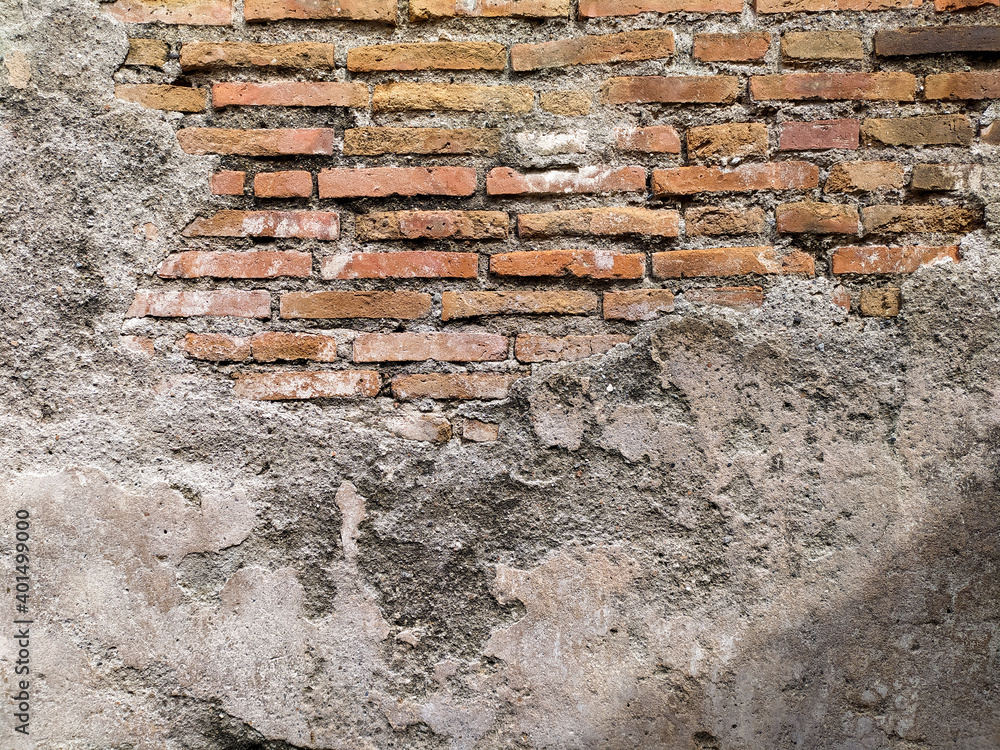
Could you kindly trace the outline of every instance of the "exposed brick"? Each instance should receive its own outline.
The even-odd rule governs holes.
[[[130,38],[127,56],[124,62],[125,66],[138,66],[161,67],[166,64],[169,46],[166,42],[157,39],[141,38]]]
[[[753,99],[757,101],[805,100],[863,100],[914,101],[916,89],[916,78],[913,74],[898,72],[866,73],[853,72],[849,73],[797,73],[755,76],[750,77],[750,89]]]
[[[138,355],[144,358],[150,358],[156,355],[155,341],[151,338],[142,336],[123,335],[119,337],[119,342],[122,349],[132,354]]]
[[[343,153],[349,155],[418,154],[464,155],[494,155],[500,151],[500,130],[495,128],[473,129],[366,127],[345,130]]]
[[[669,126],[651,126],[636,128],[620,128],[615,131],[617,148],[626,151],[680,154],[680,139],[676,130]]]
[[[623,334],[604,334],[602,335],[575,335],[560,337],[553,337],[534,335],[518,335],[515,345],[515,357],[522,362],[577,361],[596,355],[605,353],[618,344],[627,343],[631,337]]]
[[[570,0],[409,0],[409,19],[414,22],[421,22],[438,18],[461,17],[516,17],[539,18],[568,16],[570,8]]]
[[[796,274],[814,275],[814,262],[811,256],[795,249],[781,255],[772,247],[726,247],[718,248],[668,251],[653,254],[653,276],[663,278],[722,277],[742,275]]]
[[[335,212],[285,211],[251,211],[223,210],[208,218],[199,217],[183,231],[183,236],[204,237],[264,237],[316,239],[329,241],[339,239],[339,217]]]
[[[600,36],[583,36],[535,44],[518,44],[511,47],[511,60],[513,71],[529,71],[548,68],[560,68],[573,65],[609,63],[658,59],[672,56],[674,52],[674,40],[673,31],[669,29],[632,31]]]
[[[400,375],[393,377],[391,385],[393,396],[399,400],[410,400],[419,398],[472,400],[477,399],[489,400],[507,398],[510,386],[522,376],[515,374],[474,373],[464,374],[433,374]]]
[[[539,173],[521,174],[507,167],[496,167],[487,174],[487,193],[491,195],[530,195],[583,194],[646,191],[646,170],[642,167],[622,167],[588,166],[575,171],[559,170]]]
[[[590,112],[592,104],[592,95],[583,91],[561,90],[563,91],[550,91],[539,93],[539,103],[542,110],[553,114],[565,116],[576,116],[585,115]]]
[[[358,335],[353,342],[353,362],[395,362],[431,360],[457,362],[503,361],[507,356],[507,339],[503,335],[475,333],[395,333],[385,334],[371,333]]]
[[[684,195],[713,192],[745,192],[761,190],[792,190],[815,188],[818,184],[819,170],[817,166],[802,161],[788,161],[762,164],[747,164],[728,171],[717,167],[694,166],[652,171],[652,190],[655,195]]]
[[[483,291],[479,292],[442,292],[442,320],[471,317],[511,314],[588,314],[596,311],[598,299],[595,293],[580,291],[506,291],[502,292]]]
[[[475,168],[463,167],[380,167],[364,169],[340,168],[336,169],[325,169],[320,172],[318,180],[320,198],[371,197],[430,195],[469,196],[476,192],[477,175]]]
[[[605,319],[617,319],[633,321],[650,320],[658,317],[662,313],[668,313],[674,311],[674,296],[671,291],[664,289],[640,289],[616,292],[605,292],[603,300],[603,313]]]
[[[549,130],[521,131],[514,134],[519,152],[533,162],[537,157],[548,157],[565,154],[582,154],[587,152],[587,143],[589,136],[589,131],[576,129],[563,132],[554,132]],[[541,161],[548,162],[543,158]]]
[[[363,318],[386,319],[413,319],[426,317],[431,311],[431,298],[429,294],[406,291],[325,291],[321,292],[294,292],[282,294],[280,302],[280,317],[287,319],[340,319]]]
[[[862,127],[862,136],[866,143],[877,143],[890,146],[909,145],[970,145],[973,139],[974,131],[968,119],[963,115],[932,115],[928,116],[866,119]]]
[[[124,23],[144,24],[149,23],[158,23],[178,25],[229,25],[232,21],[232,0],[172,0],[168,3],[161,0],[119,0],[103,6],[104,11],[114,18]]]
[[[988,5],[1000,5],[1000,0],[935,0],[935,9],[938,11],[943,11],[966,10],[980,7]]]
[[[376,397],[381,385],[378,373],[371,371],[315,371],[311,372],[285,372],[241,374],[235,384],[234,393],[239,397],[256,400],[294,400],[320,398]]]
[[[203,334],[187,333],[182,342],[182,347],[187,354],[193,358],[208,361],[224,362],[229,361],[243,361],[249,358],[251,354],[251,348],[248,340],[221,334]]]
[[[421,43],[378,45],[354,48],[349,51],[347,61],[348,70],[357,72],[439,70],[505,70],[507,54],[505,45],[492,42],[434,42]]]
[[[913,273],[923,266],[944,262],[960,262],[959,246],[905,246],[899,247],[871,246],[869,247],[839,247],[834,250],[832,258],[832,273],[837,274],[884,274]]]
[[[616,253],[609,250],[552,250],[548,251],[525,251],[497,254],[490,257],[490,272],[500,276],[537,277],[553,277],[572,276],[580,278],[611,279],[638,279],[643,277],[645,269],[644,255]]]
[[[160,265],[158,275],[165,278],[197,278],[202,277],[231,278],[307,277],[311,275],[311,254],[307,252],[283,251],[216,252],[201,251],[186,251],[170,255]]]
[[[255,361],[264,362],[306,360],[325,362],[334,362],[337,358],[337,342],[334,337],[325,335],[291,332],[264,332],[253,336],[249,341],[252,357]]]
[[[254,179],[254,192],[257,197],[284,198],[295,197],[311,197],[313,188],[312,173],[304,171],[284,171],[280,172],[268,172],[258,173]]]
[[[334,107],[367,108],[369,101],[367,86],[361,83],[345,82],[305,82],[285,81],[264,83],[216,83],[212,89],[213,106],[220,108],[233,106]]]
[[[856,150],[859,146],[860,121],[851,119],[825,120],[802,122],[783,122],[779,142],[779,151],[842,149]]]
[[[522,214],[518,216],[518,233],[523,238],[562,236],[606,236],[639,235],[674,237],[679,236],[679,213],[673,210],[658,210],[630,207],[607,207],[558,211],[536,214]]]
[[[323,279],[394,278],[476,278],[478,269],[478,258],[476,254],[464,252],[410,251],[396,251],[380,253],[354,253],[326,256],[322,262],[322,275]]]
[[[213,175],[210,180],[210,190],[213,195],[244,195],[245,172],[241,171],[222,171]]]
[[[508,216],[505,212],[487,211],[399,211],[395,212],[378,212],[355,216],[357,238],[364,241],[416,239],[505,239],[508,234]]]
[[[742,310],[748,310],[761,307],[764,301],[764,293],[762,287],[752,286],[745,287],[724,287],[689,289],[684,292],[685,299],[689,302],[699,304],[708,304]]]
[[[687,130],[688,158],[708,159],[727,157],[766,156],[768,151],[768,134],[766,125],[758,123],[727,123],[723,124],[691,127]]]
[[[462,438],[467,441],[474,442],[492,442],[497,440],[499,436],[499,425],[493,424],[471,419],[466,419],[463,424],[462,429]]]
[[[848,290],[843,285],[838,285],[833,290],[831,294],[831,304],[832,304],[841,308],[845,311],[849,312],[851,308],[851,296]]]
[[[862,208],[862,222],[865,233],[908,233],[935,232],[958,233],[970,231],[982,224],[983,210],[952,206],[922,205],[909,204],[904,206],[892,205],[878,205]]]
[[[767,226],[767,218],[763,209],[756,207],[731,208],[715,206],[689,208],[685,212],[685,233],[689,236],[714,235],[755,234],[763,232]]]
[[[188,71],[233,67],[263,67],[293,69],[333,69],[335,65],[335,46],[331,44],[306,42],[283,44],[263,44],[244,42],[188,42],[181,45],[180,64],[183,70]]]
[[[815,202],[799,202],[779,205],[776,209],[776,228],[779,233],[799,234],[803,233],[826,234],[857,234],[859,230],[859,214],[854,206]]]
[[[375,86],[371,107],[377,112],[442,110],[440,111],[463,111],[525,114],[530,111],[534,103],[534,91],[528,87],[507,85],[487,86],[468,84],[394,82]]]
[[[177,131],[177,139],[182,149],[187,153],[200,155],[215,154],[255,156],[310,155],[316,154],[332,155],[334,133],[333,129],[262,129],[250,130],[215,128],[189,127]]]
[[[787,32],[781,36],[781,53],[784,58],[796,60],[859,60],[864,58],[864,49],[861,36],[857,31],[815,31],[813,32]]]
[[[731,103],[735,102],[740,92],[739,77],[718,75],[716,76],[638,76],[610,78],[602,87],[602,99],[607,103],[613,104],[636,103]]]
[[[387,420],[386,426],[388,430],[397,436],[408,440],[440,443],[447,442],[452,437],[452,425],[446,418],[434,415],[412,414],[404,416],[393,417]]]
[[[874,36],[875,53],[882,56],[899,56],[962,52],[1000,52],[1000,26],[940,26],[938,27],[917,27],[877,31]]]
[[[966,190],[971,188],[975,177],[974,165],[966,164],[918,164],[913,166],[911,182],[911,188],[916,190],[937,191],[947,191]]]
[[[982,143],[989,145],[1000,145],[1000,121],[994,121],[987,126],[982,128],[981,137]]]
[[[220,291],[176,291],[164,292],[138,291],[132,304],[126,314],[126,318],[143,317],[198,317],[203,316],[270,319],[270,294],[265,291],[242,291],[222,290]]]
[[[960,73],[932,74],[927,76],[925,82],[925,98],[931,100],[941,99],[946,100],[969,100],[992,99],[1000,98],[1000,73],[994,72],[962,72]]]
[[[843,162],[835,164],[831,167],[824,189],[826,193],[843,192],[865,192],[883,189],[898,189],[905,186],[905,177],[903,167],[897,162],[874,161],[876,162]]]
[[[149,109],[184,112],[203,112],[207,105],[207,92],[201,89],[188,87],[156,84],[115,84],[115,96],[120,100],[138,104]]]
[[[709,62],[744,62],[763,61],[770,47],[771,37],[769,33],[763,32],[747,32],[734,34],[714,33],[698,33],[694,35],[693,57],[698,60]]]
[[[244,0],[244,18],[249,22],[289,19],[312,20],[365,20],[395,24],[397,7],[394,0],[325,0],[321,3],[314,0]]]
[[[866,289],[861,292],[859,303],[859,310],[863,316],[876,317],[896,317],[901,309],[901,296],[899,288],[886,288],[884,289]]]
[[[637,15],[646,12],[669,13],[681,12],[692,13],[739,13],[743,6],[742,0],[579,0],[579,15],[584,18]]]
[[[836,11],[877,11],[919,7],[924,0],[756,0],[755,5],[757,12],[761,14]]]

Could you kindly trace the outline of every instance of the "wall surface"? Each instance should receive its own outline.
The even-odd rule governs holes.
[[[500,749],[994,749],[1000,746],[1000,388],[1000,105],[1000,8],[970,0],[360,0],[0,0],[0,567],[6,597],[0,607],[0,747],[79,750]],[[29,518],[20,551],[14,522]]]

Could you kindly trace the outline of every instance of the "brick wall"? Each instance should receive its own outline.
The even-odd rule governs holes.
[[[906,312],[899,277],[929,265],[960,262],[962,239],[984,223],[977,164],[995,158],[1000,136],[988,100],[1000,97],[1000,28],[994,2],[893,0],[716,0],[413,0],[406,3],[314,0],[118,0],[104,10],[129,25],[130,51],[116,77],[116,97],[156,111],[176,127],[179,148],[213,166],[202,213],[181,229],[176,247],[139,286],[125,326],[142,339],[176,333],[176,347],[212,377],[234,376],[236,397],[272,400],[314,398],[497,399],[537,363],[585,358],[628,340],[642,321],[726,307],[751,322],[775,291],[825,294],[840,315],[890,318]],[[490,439],[490,427],[472,423],[470,439]]]

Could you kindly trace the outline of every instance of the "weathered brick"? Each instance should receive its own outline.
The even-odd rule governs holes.
[[[325,291],[321,292],[294,292],[282,294],[280,302],[280,317],[287,319],[340,319],[363,318],[386,319],[413,319],[426,317],[431,311],[431,298],[429,294],[406,291]]]
[[[843,309],[844,311],[849,312],[851,308],[851,296],[848,290],[843,285],[838,285],[832,290],[830,300],[832,304]]]
[[[446,418],[434,415],[411,414],[409,415],[393,417],[387,420],[386,428],[395,435],[402,438],[415,441],[443,443],[449,441],[452,435],[452,425]]]
[[[491,195],[531,195],[584,194],[646,191],[646,170],[642,167],[623,167],[587,166],[576,171],[560,170],[522,174],[507,167],[496,167],[487,174],[487,193]]]
[[[905,186],[905,177],[903,167],[897,162],[874,161],[876,162],[840,162],[831,167],[824,189],[825,193],[844,192],[865,192],[883,189],[899,189]]]
[[[917,27],[877,31],[874,36],[874,46],[876,54],[883,56],[902,56],[962,52],[1000,52],[1000,26],[940,26],[938,27]]]
[[[396,20],[397,6],[394,0],[325,0],[321,3],[314,0],[244,0],[244,18],[249,22],[290,19],[309,20],[365,20],[395,24]]]
[[[381,385],[379,374],[373,371],[314,371],[310,372],[284,372],[241,374],[235,384],[234,392],[236,396],[247,399],[273,401],[324,398],[376,397]]]
[[[376,212],[355,217],[357,238],[362,241],[420,239],[505,239],[508,234],[508,216],[505,212],[487,211],[398,211],[394,212]]]
[[[546,157],[568,154],[586,154],[589,131],[576,129],[563,132],[543,131],[521,131],[514,134],[519,153],[527,157],[528,162],[537,163],[536,159],[547,164]]]
[[[570,8],[570,0],[409,0],[409,19],[413,22],[422,22],[438,18],[461,17],[516,17],[539,18],[568,16]]]
[[[988,145],[1000,145],[1000,121],[994,121],[987,126],[983,127],[981,133],[981,142]]]
[[[138,66],[161,67],[166,64],[169,50],[169,45],[164,41],[146,38],[130,38],[127,56],[124,62],[125,66]]]
[[[207,92],[202,89],[188,87],[157,84],[115,84],[115,95],[117,99],[138,104],[149,109],[184,112],[203,112],[207,105]]]
[[[959,233],[973,230],[982,224],[983,210],[953,206],[921,205],[910,204],[903,206],[883,204],[862,208],[862,222],[865,233],[911,233],[932,232]]]
[[[796,234],[804,233],[825,234],[857,234],[859,230],[859,214],[854,206],[807,201],[779,205],[776,209],[776,227],[778,232]]]
[[[392,395],[399,400],[409,400],[421,398],[474,400],[478,399],[489,400],[507,398],[510,386],[522,376],[517,374],[499,373],[460,373],[448,374],[433,373],[429,374],[397,375],[391,380]]]
[[[581,291],[506,291],[500,292],[483,291],[479,292],[442,292],[442,320],[471,317],[511,314],[587,314],[597,311],[598,296],[594,293]]]
[[[859,146],[860,121],[851,119],[825,120],[801,122],[783,122],[779,142],[779,151],[842,149],[856,150]]]
[[[244,195],[245,172],[241,171],[222,171],[213,175],[210,180],[210,190],[213,195]]]
[[[284,198],[295,197],[311,197],[313,188],[312,173],[304,171],[283,171],[279,172],[266,172],[258,173],[254,179],[254,192],[257,197]]]
[[[714,206],[689,208],[684,213],[685,223],[685,233],[689,236],[747,234],[759,234],[767,228],[767,218],[763,209],[756,207],[731,208]]]
[[[181,46],[180,63],[183,70],[190,71],[232,67],[261,67],[295,69],[333,69],[335,65],[335,46],[331,44],[306,42],[283,44],[263,44],[244,42],[186,42]]]
[[[787,32],[781,36],[781,53],[784,58],[796,60],[859,60],[864,58],[864,50],[861,35],[854,31],[815,31],[813,32]]]
[[[219,291],[172,291],[166,292],[138,291],[132,304],[126,314],[126,318],[141,317],[198,317],[202,316],[254,318],[270,319],[270,294],[265,291],[243,291],[221,290]]]
[[[345,155],[419,154],[464,155],[494,155],[499,152],[501,142],[499,128],[473,129],[417,128],[384,127],[351,128],[345,131],[343,151]]]
[[[859,301],[859,309],[862,316],[877,317],[896,317],[901,309],[901,294],[899,288],[886,288],[884,289],[866,289],[862,290]]]
[[[966,10],[980,7],[988,5],[1000,5],[1000,0],[935,0],[935,9],[938,11],[943,11]]]
[[[698,33],[694,35],[693,57],[698,60],[709,62],[742,62],[763,61],[770,47],[771,35],[765,32],[747,32],[734,34],[716,33]]]
[[[658,59],[672,56],[674,52],[674,35],[671,29],[633,31],[597,36],[583,36],[535,44],[518,44],[511,47],[511,64],[514,71],[528,71],[585,64],[597,64]]]
[[[341,168],[321,170],[318,178],[319,198],[373,197],[429,195],[468,196],[476,192],[477,176],[476,169],[467,167],[379,167],[364,169]]]
[[[925,98],[931,100],[975,100],[1000,98],[1000,73],[994,72],[962,72],[927,75],[925,82]]]
[[[723,124],[691,127],[687,130],[688,158],[708,159],[728,157],[766,156],[768,152],[768,134],[766,125],[759,123],[727,123]]]
[[[515,357],[522,362],[577,361],[596,355],[604,354],[616,345],[627,342],[632,338],[628,335],[618,334],[604,334],[600,335],[574,335],[559,337],[554,337],[535,335],[518,335],[515,344]]]
[[[672,126],[651,126],[636,128],[620,128],[615,131],[617,148],[626,151],[680,154],[680,136]]]
[[[245,83],[231,82],[214,84],[212,90],[213,106],[220,108],[232,106],[336,107],[367,108],[369,101],[368,90],[365,84],[353,82],[307,82],[285,81],[264,83]]]
[[[664,289],[640,289],[615,292],[605,292],[603,299],[603,314],[605,319],[617,319],[633,321],[651,320],[657,317],[662,313],[668,313],[674,311],[674,296],[671,291]]]
[[[653,254],[653,276],[663,278],[722,277],[742,275],[796,274],[814,275],[814,262],[811,256],[795,249],[781,255],[772,247],[725,247],[719,248],[668,251]]]
[[[588,92],[567,90],[553,91],[541,92],[539,96],[539,104],[541,109],[552,114],[564,116],[579,116],[589,114],[592,104],[592,96]]]
[[[522,251],[492,255],[490,259],[490,272],[500,276],[537,277],[553,277],[572,276],[580,278],[611,279],[638,279],[643,277],[645,269],[644,255],[616,253],[609,250],[551,250],[547,251]]]
[[[379,253],[356,253],[332,255],[323,258],[321,274],[323,279],[394,278],[476,278],[478,269],[478,258],[476,254],[463,252],[409,251]]]
[[[579,15],[584,18],[637,15],[646,12],[669,13],[683,12],[688,13],[739,13],[743,6],[742,0],[579,0]]]
[[[247,339],[220,334],[203,334],[187,333],[181,345],[185,352],[193,358],[208,361],[224,362],[229,361],[243,361],[249,358],[251,354],[251,348]]]
[[[230,25],[232,21],[232,0],[172,0],[168,3],[161,0],[119,0],[103,6],[104,11],[114,18],[124,23],[144,24],[149,23],[159,23],[177,25]]]
[[[507,339],[503,335],[475,333],[395,333],[385,334],[371,333],[358,335],[353,342],[353,362],[394,362],[431,360],[457,362],[503,361],[507,356]]]
[[[357,72],[439,70],[504,70],[506,66],[506,46],[493,42],[434,42],[422,43],[377,45],[354,48],[349,51],[347,61],[348,70]]]
[[[562,236],[604,236],[643,235],[673,237],[679,236],[679,213],[673,210],[659,210],[629,207],[608,207],[557,211],[538,214],[522,214],[518,216],[518,233],[523,238]]]
[[[684,292],[684,298],[689,302],[699,304],[708,304],[732,308],[738,310],[748,310],[761,307],[764,302],[764,293],[762,287],[752,286],[745,287],[722,287],[689,289]]]
[[[493,424],[471,419],[467,419],[463,422],[462,431],[462,438],[467,441],[474,442],[492,442],[497,440],[499,436],[499,424]]]
[[[164,278],[196,278],[200,277],[231,278],[307,277],[311,275],[312,256],[309,252],[276,251],[220,252],[197,251],[186,251],[170,255],[160,265],[158,275]]]
[[[291,332],[264,332],[253,336],[249,341],[252,357],[255,361],[264,362],[306,360],[325,362],[334,362],[337,358],[337,342],[334,337],[326,335]]]
[[[966,190],[972,188],[974,180],[978,184],[975,171],[972,164],[918,164],[913,166],[911,181],[911,188],[916,190],[937,191],[947,191]]]
[[[530,111],[534,103],[534,91],[528,87],[507,85],[487,86],[468,84],[394,82],[375,86],[371,107],[377,112],[442,110],[440,111],[463,111],[525,114]]]
[[[797,73],[755,76],[750,77],[750,92],[755,101],[807,100],[863,100],[914,101],[916,89],[916,78],[913,74],[900,72],[862,73],[853,72],[849,73]]]
[[[260,129],[250,130],[215,128],[189,127],[177,131],[177,139],[182,149],[187,153],[199,155],[215,154],[257,156],[309,155],[317,154],[332,155],[334,134],[333,129]]]
[[[802,161],[788,161],[762,164],[747,164],[728,171],[717,167],[694,166],[652,171],[652,190],[655,195],[687,195],[699,193],[726,192],[745,192],[761,190],[793,190],[814,188],[818,185],[819,171],[817,166]]]
[[[183,236],[204,237],[263,237],[316,239],[329,241],[339,239],[339,217],[335,212],[287,211],[251,211],[223,210],[208,218],[199,217],[183,231]]]
[[[638,76],[610,78],[602,87],[602,99],[607,103],[613,104],[636,103],[730,103],[735,102],[740,92],[739,78],[735,76],[715,75],[717,76]]]
[[[757,12],[761,14],[836,11],[877,11],[919,7],[924,0],[756,0],[755,5]]]
[[[923,266],[946,262],[960,262],[959,246],[905,246],[899,247],[871,246],[869,247],[839,247],[834,250],[832,258],[832,273],[837,274],[884,274],[913,273]]]
[[[862,136],[866,143],[877,143],[890,146],[911,145],[970,145],[973,139],[974,131],[968,119],[963,115],[932,115],[928,116],[866,119],[862,127]]]

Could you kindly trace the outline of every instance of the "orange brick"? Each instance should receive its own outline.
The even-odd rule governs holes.
[[[181,48],[179,63],[184,71],[204,70],[231,67],[253,67],[299,69],[333,69],[335,65],[335,48],[333,44],[316,43],[264,44],[237,42],[185,42]]]
[[[198,218],[183,231],[183,236],[202,237],[261,237],[317,239],[328,241],[339,239],[339,218],[335,212],[285,211],[251,211],[223,210],[208,218]]]
[[[597,64],[658,59],[672,56],[674,52],[674,38],[672,29],[634,31],[598,36],[582,36],[537,44],[518,44],[511,47],[511,62],[513,71],[528,71],[585,64]]]
[[[960,262],[959,246],[905,246],[899,247],[871,246],[869,247],[839,247],[834,250],[832,258],[832,273],[837,274],[880,274],[913,273],[923,266],[949,261],[955,263]]]
[[[311,197],[313,184],[311,173],[305,171],[259,172],[254,179],[254,192],[257,197],[286,198],[293,197]]]
[[[249,358],[251,353],[250,344],[246,339],[238,338],[222,334],[202,334],[188,333],[183,340],[182,347],[187,354],[193,358],[208,361],[243,361]]]
[[[608,207],[559,211],[536,214],[522,214],[518,216],[518,233],[523,238],[562,236],[610,236],[633,235],[675,237],[679,235],[679,213],[673,210],[657,210],[629,207]]]
[[[611,279],[636,279],[644,277],[645,266],[643,254],[623,254],[610,251],[568,250],[553,250],[549,251],[525,251],[497,254],[490,257],[490,273],[501,276],[538,277],[551,277],[572,276],[580,278]]]
[[[315,20],[365,20],[395,24],[397,7],[393,0],[331,0],[320,2],[313,0],[244,0],[244,17],[248,22],[281,20],[286,19]]]
[[[718,75],[716,76],[639,76],[611,78],[602,86],[602,98],[604,102],[612,104],[639,103],[731,103],[735,102],[740,92],[739,77]]]
[[[357,238],[363,241],[417,239],[506,239],[508,232],[508,215],[502,212],[488,211],[399,211],[395,212],[379,212],[355,216]]]
[[[303,333],[265,332],[253,336],[249,341],[252,356],[255,361],[264,362],[306,360],[325,362],[335,361],[337,357],[337,343],[335,337],[324,335]]]
[[[590,292],[574,291],[520,291],[498,292],[482,291],[484,292],[442,292],[442,321],[458,318],[511,314],[588,314],[596,311],[598,299],[596,294]]]
[[[602,335],[574,335],[562,337],[552,337],[533,335],[518,335],[515,345],[515,357],[522,362],[577,361],[596,355],[605,353],[618,344],[627,343],[632,338],[628,335],[612,334]]]
[[[756,11],[761,14],[835,11],[877,11],[919,7],[924,0],[756,0]]]
[[[885,72],[881,73],[798,73],[757,76],[750,77],[750,89],[753,99],[757,101],[805,100],[863,100],[914,101],[916,89],[916,77],[909,73]]]
[[[213,195],[244,195],[245,172],[241,171],[222,171],[213,175],[210,181],[210,189]]]
[[[983,219],[983,210],[956,206],[922,205],[909,204],[904,206],[882,204],[863,208],[861,213],[864,233],[935,233],[940,232],[957,233],[970,231],[979,227]]]
[[[103,6],[104,11],[114,18],[124,23],[144,24],[149,23],[158,23],[180,25],[230,25],[232,21],[232,0],[176,0],[166,3],[161,0],[119,0]]]
[[[478,257],[475,253],[423,251],[402,251],[379,253],[356,253],[326,256],[322,263],[322,279],[392,278],[476,278],[478,270]]]
[[[345,130],[343,151],[345,155],[426,154],[481,155],[494,155],[500,151],[500,131],[496,128],[472,129],[365,127]]]
[[[348,70],[357,72],[439,70],[505,70],[507,57],[506,46],[491,42],[434,42],[424,43],[377,45],[355,48],[349,51],[347,61]]]
[[[938,11],[943,11],[966,10],[972,8],[976,8],[988,5],[1000,5],[1000,0],[935,0],[935,9]]]
[[[689,302],[700,304],[708,304],[733,308],[739,310],[747,310],[762,307],[764,300],[763,288],[755,286],[747,287],[724,287],[691,289],[684,291],[684,297]]]
[[[632,151],[652,153],[663,153],[680,154],[680,139],[676,130],[669,126],[651,126],[639,128],[621,128],[616,130],[616,142],[617,148],[626,151]]]
[[[710,62],[742,62],[763,61],[769,49],[771,38],[767,32],[747,32],[734,34],[714,33],[698,33],[694,35],[693,57],[698,60]]]
[[[646,12],[669,13],[683,12],[690,13],[740,13],[743,6],[742,0],[579,0],[579,15],[584,18],[637,15]]]
[[[857,234],[859,230],[859,214],[854,206],[807,201],[779,205],[776,210],[776,224],[778,233]]]
[[[575,171],[561,170],[526,174],[521,174],[507,167],[496,167],[487,174],[487,193],[491,195],[530,195],[585,194],[646,191],[646,172],[644,168],[635,166],[618,168],[599,166],[588,166]]]
[[[531,110],[534,103],[534,91],[528,87],[503,85],[491,86],[464,84],[394,82],[375,86],[372,102],[374,112],[421,111],[437,110],[525,114]]]
[[[832,166],[823,192],[865,192],[891,188],[898,189],[905,186],[905,178],[902,166],[895,162],[841,162]]]
[[[720,206],[705,206],[685,210],[685,233],[689,236],[747,234],[759,234],[767,228],[767,218],[763,210],[758,207],[731,208]]]
[[[353,354],[354,362],[394,362],[431,360],[457,362],[501,361],[507,358],[507,338],[501,335],[473,333],[396,333],[384,334],[371,333],[358,335],[354,342]]]
[[[144,66],[161,68],[168,62],[169,44],[160,40],[145,38],[130,38],[128,53],[124,65],[129,66]]]
[[[220,252],[186,251],[171,255],[160,264],[158,275],[165,278],[197,278],[202,277],[225,278],[244,278],[307,277],[311,275],[311,254],[306,252],[280,251]]]
[[[455,17],[518,17],[539,18],[569,16],[570,0],[409,0],[409,19],[414,22],[421,22],[433,19]]]
[[[773,247],[725,247],[721,248],[670,251],[653,254],[653,274],[662,278],[721,277],[743,275],[793,274],[814,275],[814,262],[812,257],[800,251],[792,251],[780,256]]]
[[[392,395],[399,400],[410,400],[419,398],[472,400],[477,399],[487,400],[507,398],[510,386],[522,376],[515,374],[474,373],[466,374],[434,374],[397,375],[391,380]]]
[[[141,317],[198,317],[202,316],[254,318],[270,319],[270,294],[265,291],[241,291],[223,290],[221,291],[188,291],[166,292],[138,291],[132,304],[126,314],[126,318]]]
[[[797,190],[818,187],[819,170],[817,166],[802,161],[787,161],[763,164],[747,164],[728,171],[717,167],[694,166],[652,171],[652,190],[655,195],[689,195],[699,193],[728,192],[745,192],[761,190]]]
[[[476,192],[477,176],[475,168],[457,167],[380,167],[365,169],[338,168],[321,170],[318,180],[320,198],[372,197],[429,195],[468,196]]]
[[[674,296],[671,291],[664,289],[640,289],[617,292],[605,292],[603,302],[604,318],[634,321],[650,320],[659,317],[661,313],[668,313],[674,311]]]
[[[381,384],[379,374],[373,371],[315,371],[311,372],[286,372],[241,374],[236,382],[234,392],[237,397],[256,400],[295,400],[321,398],[377,397]]]
[[[687,132],[688,154],[689,158],[708,159],[728,157],[766,156],[768,152],[768,137],[767,126],[761,123],[724,123],[724,124],[690,127]]]
[[[204,90],[190,87],[156,84],[115,84],[115,95],[117,99],[138,104],[146,108],[170,111],[186,112],[191,113],[204,111],[207,105],[207,95]]]
[[[191,127],[178,130],[177,138],[181,147],[186,153],[199,155],[216,154],[256,156],[311,155],[315,154],[332,155],[334,133],[333,129],[265,129],[249,130],[214,128]]]
[[[591,110],[592,96],[589,92],[569,90],[544,91],[539,94],[539,104],[541,109],[552,114],[563,116],[579,116],[588,114]]]
[[[367,108],[369,103],[368,89],[366,85],[361,83],[335,82],[305,82],[286,81],[263,83],[240,83],[234,82],[214,84],[212,90],[213,106],[217,108],[233,106],[335,107]]]
[[[406,291],[382,291],[370,292],[348,291],[328,291],[324,292],[295,292],[282,294],[280,304],[280,317],[287,319],[340,319],[363,318],[386,319],[413,319],[426,317],[431,311],[431,298],[429,294]]]
[[[825,120],[802,122],[783,122],[779,142],[779,150],[784,151],[842,149],[856,150],[859,146],[860,121],[856,120],[845,119],[841,120]]]
[[[933,74],[927,76],[925,82],[925,98],[931,100],[975,100],[1000,98],[1000,73],[994,72],[964,72],[960,73]]]

